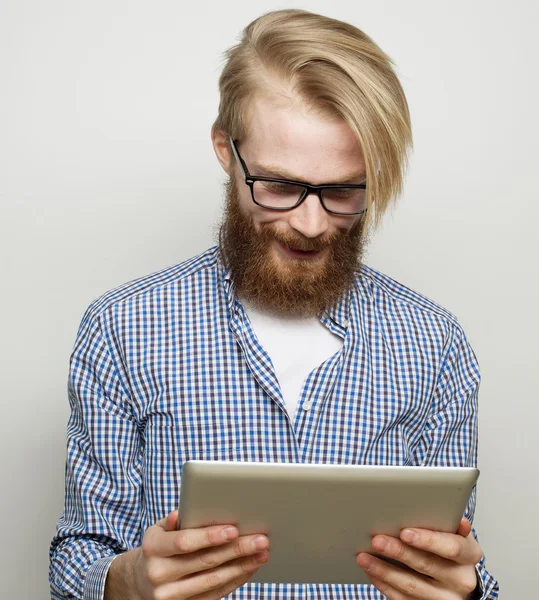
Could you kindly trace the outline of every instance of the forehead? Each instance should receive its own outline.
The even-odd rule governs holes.
[[[248,138],[242,141],[242,154],[248,165],[253,164],[270,165],[293,174],[295,179],[309,181],[315,184],[343,178],[365,172],[365,163],[361,148],[354,134],[344,120],[310,108],[306,104],[292,100],[278,100],[260,96],[255,99],[251,108]]]

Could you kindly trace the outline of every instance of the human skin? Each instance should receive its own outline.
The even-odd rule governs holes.
[[[178,511],[174,511],[146,531],[141,546],[118,556],[112,563],[107,576],[104,595],[105,600],[181,600],[191,598],[198,600],[212,600],[223,597],[245,584],[261,565],[269,560],[269,542],[266,536],[259,535],[239,536],[237,528],[230,526],[216,526],[194,529],[178,530]]]
[[[414,528],[401,530],[400,539],[387,536],[375,536],[372,541],[372,546],[375,551],[389,558],[395,559],[410,567],[413,571],[406,571],[366,553],[360,553],[357,557],[357,564],[365,569],[370,581],[390,600],[460,600],[474,598],[477,585],[475,566],[482,558],[482,550],[471,532],[471,523],[463,517],[456,534],[437,532]]]
[[[309,110],[299,101],[277,101],[259,95],[253,102],[248,137],[239,141],[240,152],[248,167],[251,175],[269,176],[307,182],[315,185],[340,182],[355,183],[364,182],[366,168],[361,147],[351,130],[344,121]],[[327,213],[314,193],[309,195],[300,206],[290,211],[274,211],[261,208],[253,202],[249,187],[245,184],[238,167],[232,156],[227,132],[213,130],[212,140],[217,159],[227,174],[236,178],[240,207],[250,217],[257,231],[262,224],[268,224],[286,234],[300,234],[311,239],[329,235],[339,229],[349,230],[361,215],[344,216]],[[319,255],[308,254],[304,256],[275,242],[273,247],[274,257],[283,263],[290,258],[303,258],[307,260],[323,260],[324,249]]]

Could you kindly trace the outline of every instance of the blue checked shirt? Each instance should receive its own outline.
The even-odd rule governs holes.
[[[66,502],[51,547],[50,583],[52,599],[79,598],[101,600],[107,571],[115,555],[140,545],[144,530],[178,507],[183,462],[192,459],[382,465],[476,466],[477,447],[477,396],[480,379],[477,361],[457,320],[443,308],[366,266],[361,268],[354,287],[337,306],[320,317],[323,325],[344,340],[343,349],[311,372],[305,381],[295,418],[288,416],[271,361],[256,337],[215,247],[198,257],[117,288],[94,302],[84,315],[71,358],[69,382],[71,413],[67,431]],[[251,600],[304,599],[345,599],[378,600],[384,597],[372,586],[246,584],[228,598]],[[476,567],[485,599],[498,598],[498,584],[485,569],[483,561]],[[467,509],[467,518],[474,518],[475,490]]]

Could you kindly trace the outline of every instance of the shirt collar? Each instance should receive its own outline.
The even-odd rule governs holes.
[[[329,327],[333,324],[345,334],[348,328],[350,320],[351,305],[353,298],[354,289],[353,288],[346,291],[342,296],[337,303],[325,310],[319,317],[322,323]],[[230,268],[225,265],[221,252],[217,251],[217,267],[219,274],[219,278],[222,283],[225,296],[229,310],[233,312],[236,300],[236,296]]]
[[[226,267],[221,250],[217,247],[216,251],[217,261],[216,263],[218,275],[218,282],[222,285],[224,296],[226,300],[229,311],[233,310],[236,298],[230,267]]]

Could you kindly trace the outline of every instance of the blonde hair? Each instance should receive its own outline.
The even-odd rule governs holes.
[[[366,164],[369,205],[366,224],[373,214],[376,225],[393,199],[402,192],[403,180],[412,143],[410,117],[406,99],[390,58],[363,32],[350,24],[302,10],[281,10],[267,13],[254,21],[245,28],[240,42],[225,53],[226,60],[219,82],[220,98],[219,113],[213,127],[239,140],[248,135],[250,108],[256,95],[287,88],[292,95],[296,95],[312,107],[344,120],[355,135],[363,151]]]

